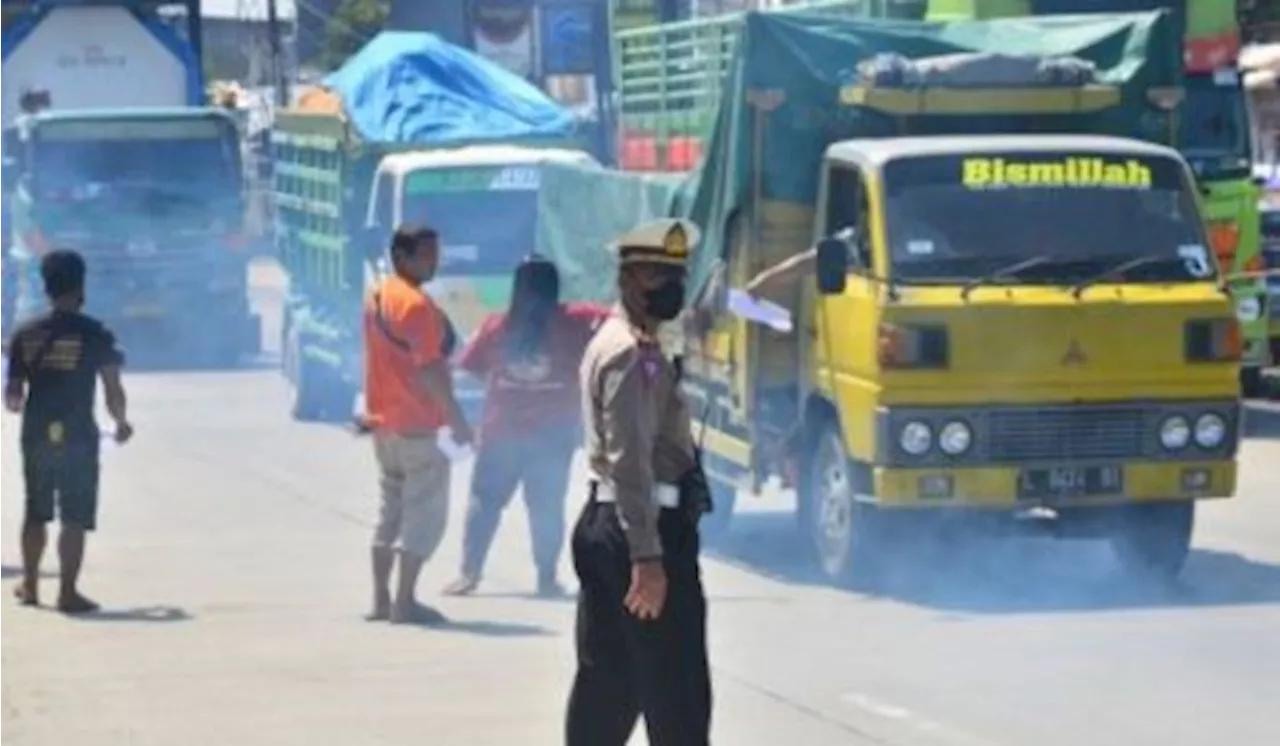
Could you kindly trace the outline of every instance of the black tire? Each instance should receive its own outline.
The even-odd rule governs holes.
[[[736,505],[737,491],[735,487],[712,481],[711,486],[714,508],[712,512],[703,516],[699,524],[699,532],[701,540],[710,545],[714,545],[725,539],[729,532]]]
[[[1165,582],[1175,580],[1182,570],[1189,555],[1195,520],[1195,502],[1181,501],[1129,506],[1119,510],[1117,524],[1113,529],[1110,540],[1117,561],[1126,572],[1149,579]]]
[[[282,315],[279,353],[281,373],[286,380],[292,384],[297,384],[297,367],[299,343],[293,328],[291,315],[286,307]]]
[[[1261,367],[1241,367],[1239,375],[1241,393],[1244,398],[1257,398],[1263,396],[1266,392],[1266,384]]]
[[[209,351],[209,361],[215,369],[224,370],[231,370],[238,369],[245,360],[245,344],[240,333],[229,333],[217,337],[212,343],[212,347]],[[226,324],[218,324],[217,328],[225,328]]]
[[[302,422],[318,422],[326,419],[325,369],[301,355],[300,350],[294,350],[295,373],[292,415],[295,420]]]
[[[880,578],[887,558],[885,515],[875,506],[855,498],[870,490],[869,475],[865,468],[848,458],[839,426],[828,418],[820,427],[811,443],[799,496],[803,505],[802,514],[808,518],[807,533],[818,569],[827,580],[841,584],[874,582]]]

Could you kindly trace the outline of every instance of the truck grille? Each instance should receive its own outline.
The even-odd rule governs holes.
[[[1065,407],[1041,410],[998,410],[990,413],[989,447],[992,460],[1007,461],[1106,459],[1134,457],[1142,453],[1147,430],[1142,409],[1136,408]]]

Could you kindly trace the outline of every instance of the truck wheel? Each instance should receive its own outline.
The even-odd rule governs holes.
[[[1118,522],[1111,536],[1111,545],[1119,563],[1126,571],[1160,581],[1171,581],[1177,577],[1188,558],[1194,525],[1195,503],[1190,501],[1128,506],[1118,512]]]
[[[1256,398],[1264,395],[1266,387],[1261,367],[1241,367],[1239,375],[1242,396],[1246,398]]]
[[[285,379],[295,385],[297,381],[297,362],[299,358],[298,348],[299,342],[292,326],[289,312],[286,310],[282,315],[280,340],[279,344],[281,372]]]
[[[263,331],[261,314],[249,312],[244,319],[243,335],[240,352],[241,356],[255,359],[259,358],[263,351]]]
[[[224,370],[230,370],[238,368],[243,360],[243,343],[237,330],[217,337],[212,342],[208,354],[209,362],[215,369]]]
[[[737,491],[735,487],[712,481],[711,488],[714,508],[711,513],[704,515],[699,525],[700,539],[709,544],[715,544],[721,542],[728,534],[736,505]]]
[[[292,415],[295,420],[303,422],[315,422],[323,420],[325,415],[325,389],[324,381],[326,371],[314,362],[301,355],[299,351],[295,351],[295,363],[294,396]]]
[[[840,429],[834,422],[827,421],[814,441],[800,493],[800,500],[806,503],[804,510],[809,518],[808,532],[820,571],[829,581],[840,582],[874,580],[884,560],[884,516],[877,507],[858,500],[856,495],[868,489],[866,470],[847,457]]]
[[[338,423],[350,423],[353,414],[356,392],[355,388],[336,373],[328,370],[327,385],[324,395],[324,417],[327,422]]]

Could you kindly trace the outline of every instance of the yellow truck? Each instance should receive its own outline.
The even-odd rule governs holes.
[[[773,477],[797,488],[797,515],[823,572],[833,580],[874,573],[939,517],[961,525],[1051,526],[1056,535],[1106,537],[1126,568],[1159,577],[1176,576],[1189,552],[1196,500],[1234,495],[1238,438],[1241,331],[1206,232],[1193,172],[1174,148],[1149,142],[1095,134],[963,134],[967,124],[989,122],[995,110],[1002,129],[1017,121],[1093,122],[1125,97],[1115,86],[897,88],[843,84],[837,100],[853,111],[845,121],[878,119],[882,137],[830,138],[809,165],[813,199],[779,198],[784,171],[769,184],[770,127],[798,121],[785,113],[787,91],[756,95],[744,199],[725,215],[726,235],[716,247],[716,221],[708,221],[723,283],[709,282],[696,302],[685,334],[687,387],[719,501],[708,530],[721,531],[737,500],[760,491]],[[789,312],[792,330],[752,322],[739,293],[761,269],[782,262],[799,267],[796,286],[765,297]],[[1150,87],[1148,116],[1159,122],[1176,106],[1176,92]],[[791,146],[786,164],[808,164],[805,147]],[[862,25],[849,34],[878,40],[880,32]],[[824,20],[821,33],[830,41],[832,24]],[[789,48],[809,48],[788,37]]]

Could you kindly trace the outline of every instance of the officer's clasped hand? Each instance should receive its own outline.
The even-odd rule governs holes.
[[[632,563],[631,582],[630,588],[624,600],[624,604],[631,613],[643,621],[656,620],[661,614],[666,601],[668,586],[666,574],[661,560],[643,560]]]

